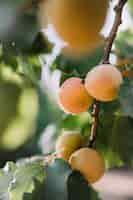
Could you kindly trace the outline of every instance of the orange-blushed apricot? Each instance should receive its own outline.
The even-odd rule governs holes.
[[[117,98],[120,86],[122,83],[123,79],[121,73],[116,67],[111,65],[112,64],[103,64],[95,67],[90,71],[88,73],[85,80],[85,86],[89,94],[96,99],[103,102],[115,100]]]
[[[74,0],[47,0],[41,5],[40,18],[42,23],[47,21],[48,24],[52,24],[58,34],[64,41],[68,43],[68,47],[66,50],[67,54],[82,54],[85,52],[91,51],[97,47],[100,42],[101,44],[101,39],[100,32],[104,24],[107,12],[108,4],[108,0]],[[70,46],[70,50],[69,52],[69,48]]]
[[[105,165],[104,160],[101,154],[95,150],[90,148],[84,147],[86,148],[82,148],[74,152],[70,157],[69,162],[73,170],[76,170],[80,172],[89,183],[94,183],[100,179],[104,174],[105,170]]]
[[[90,96],[85,88],[83,82],[82,84],[82,79],[74,77],[67,79],[63,84],[60,89],[59,94],[59,102],[60,104],[63,108],[66,111],[73,114],[78,114],[87,111],[87,110],[91,105],[93,101],[93,98]]]

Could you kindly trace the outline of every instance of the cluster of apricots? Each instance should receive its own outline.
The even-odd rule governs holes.
[[[65,111],[74,114],[79,114],[88,110],[88,109],[92,104],[94,99],[105,102],[112,101],[117,98],[120,86],[123,80],[120,71],[116,67],[109,64],[103,64],[93,68],[92,70],[88,72],[84,81],[80,78],[74,77],[67,79],[60,88],[59,97],[60,104]],[[68,133],[61,135],[57,141],[56,146],[56,150],[58,157],[62,158],[68,161],[73,169],[80,171],[82,175],[86,178],[89,183],[94,183],[100,179],[104,175],[105,167],[104,160],[100,153],[95,150],[91,148],[86,147],[84,138],[78,133]]]
[[[91,148],[86,147],[86,143],[85,139],[80,133],[74,132],[66,132],[60,136],[59,137],[57,140],[56,145],[56,149],[57,157],[60,158],[61,158],[69,162],[70,166],[75,170],[80,171],[80,172],[86,179],[89,183],[94,183],[100,179],[103,175],[105,170],[105,165],[104,160],[101,154],[95,150]]]
[[[63,50],[64,55],[68,55],[72,57],[81,56],[86,54],[93,50],[93,51],[102,43],[102,38],[100,34],[103,27],[105,21],[108,8],[109,0],[45,0],[41,2],[40,7],[39,19],[42,26],[45,27],[49,24],[53,26],[56,32],[60,37],[67,45]],[[60,89],[59,96],[59,102],[64,111],[74,114],[79,114],[88,110],[88,109],[92,104],[94,99],[105,102],[112,101],[116,99],[118,95],[119,89],[122,82],[122,76],[119,70],[114,66],[110,64],[102,64],[95,67],[89,71],[84,80],[80,78],[74,77],[67,79],[63,84]],[[86,179],[90,183],[94,183],[101,178],[105,170],[105,166],[103,158],[97,151],[91,148],[86,147],[85,141],[83,137],[80,133],[66,133],[60,136],[56,144],[56,152],[59,157],[64,159],[69,162],[72,168],[81,172]]]
[[[116,67],[109,64],[103,64],[93,68],[92,70],[88,72],[84,81],[80,78],[74,77],[67,79],[60,88],[59,97],[60,104],[65,111],[74,114],[79,114],[88,110],[88,109],[92,104],[94,99],[105,102],[112,101],[117,98],[120,86],[123,80],[120,71]],[[73,169],[80,171],[83,176],[87,179],[89,183],[93,183],[100,179],[103,175],[105,170],[105,166],[103,158],[100,153],[95,150],[91,148],[86,147],[84,138],[78,133],[68,133],[61,135],[57,141],[56,146],[56,151],[58,156],[68,161]]]
[[[110,64],[103,64],[93,68],[92,70],[88,72],[84,81],[82,81],[82,79],[74,77],[67,79],[63,84],[60,89],[59,96],[59,100],[60,104],[65,111],[69,113],[75,114],[79,114],[88,110],[88,109],[92,104],[94,99],[104,102],[112,101],[116,99],[117,98],[120,86],[123,80],[121,72],[114,66]]]

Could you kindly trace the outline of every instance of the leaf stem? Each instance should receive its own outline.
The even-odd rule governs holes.
[[[114,23],[111,30],[109,35],[106,41],[105,49],[104,51],[103,62],[101,63],[105,64],[109,64],[110,63],[109,61],[112,48],[113,43],[116,37],[118,30],[119,27],[122,22],[122,13],[125,3],[126,5],[127,0],[119,0],[118,4],[117,5],[114,9],[116,13]],[[93,113],[92,111],[93,122],[91,130],[91,132],[88,146],[91,147],[93,147],[95,143],[96,139],[98,126],[99,122],[100,105],[100,102],[96,100],[93,106]]]

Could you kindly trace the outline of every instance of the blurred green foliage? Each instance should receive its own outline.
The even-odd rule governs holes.
[[[61,160],[57,160],[48,167],[44,163],[44,156],[39,157],[39,159],[33,158],[22,159],[20,158],[33,156],[42,153],[46,147],[42,141],[42,146],[39,145],[39,140],[49,133],[47,128],[52,124],[55,128],[52,136],[47,143],[47,146],[55,143],[57,136],[61,134],[63,130],[77,130],[87,138],[89,137],[92,123],[92,107],[87,112],[77,116],[63,113],[58,106],[56,101],[54,101],[52,95],[48,90],[45,83],[40,88],[41,82],[42,60],[40,55],[49,53],[53,50],[53,46],[40,30],[37,16],[38,12],[38,7],[34,1],[20,0],[1,0],[0,3],[0,166],[5,166],[0,172],[0,199],[5,200],[40,200],[44,199],[49,200],[58,199],[71,200],[75,199],[79,200],[84,199],[99,200],[98,194],[92,190],[92,189],[78,172],[73,172],[68,164]],[[133,77],[128,78],[124,78],[124,83],[120,90],[119,97],[116,101],[109,103],[101,103],[100,114],[100,119],[96,144],[96,148],[103,153],[107,168],[126,165],[132,168],[133,164],[133,144],[132,140],[133,136]],[[84,78],[87,72],[96,65],[102,62],[104,45],[98,48],[91,54],[80,59],[72,59],[61,54],[59,54],[51,65],[49,70],[60,70],[61,74],[60,85],[68,78],[74,76]],[[117,58],[122,59],[133,60],[133,30],[132,27],[127,30],[120,32],[115,40],[114,49]],[[133,62],[127,65],[123,63],[124,67],[133,70]],[[133,1],[129,0],[129,8],[133,15]],[[16,162],[19,158],[21,160],[15,163],[6,161],[11,160]],[[44,56],[43,64],[47,63]],[[51,78],[48,83],[51,84]],[[55,149],[53,145],[52,151]]]
[[[132,16],[133,14],[133,1],[132,0],[128,0],[129,8],[130,9]]]

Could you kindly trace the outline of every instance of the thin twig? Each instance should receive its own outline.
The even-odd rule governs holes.
[[[110,33],[108,38],[107,40],[107,44],[105,48],[105,51],[103,61],[104,64],[109,63],[109,59],[112,48],[113,43],[116,37],[117,33],[119,27],[122,22],[122,14],[123,8],[125,4],[128,1],[126,0],[119,0],[118,4],[114,9],[116,13],[116,14],[113,26]]]
[[[127,0],[119,0],[118,4],[115,8],[114,11],[115,9],[116,14],[115,18],[114,23],[111,30],[108,38],[107,41],[104,52],[103,60],[103,64],[107,64],[109,63],[110,53],[111,55],[112,46],[117,34],[118,30],[119,27],[122,22],[122,13],[125,3],[126,5]],[[89,143],[89,147],[93,147],[95,143],[96,139],[97,132],[99,120],[100,104],[100,102],[99,101],[95,101],[93,108],[92,117],[93,115],[93,121],[90,137]]]

